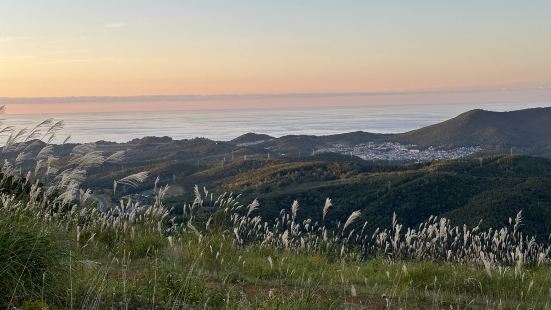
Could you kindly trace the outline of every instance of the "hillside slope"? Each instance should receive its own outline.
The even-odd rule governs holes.
[[[419,165],[402,166],[368,165],[356,163],[326,163],[322,162],[280,163],[249,171],[242,172],[230,177],[225,176],[210,184],[222,190],[240,190],[249,199],[258,198],[262,204],[261,213],[268,217],[277,216],[280,210],[289,207],[295,199],[303,204],[302,214],[317,220],[321,219],[321,209],[326,198],[330,197],[334,201],[333,219],[345,220],[347,215],[354,210],[361,210],[364,218],[375,227],[388,225],[394,212],[403,223],[413,227],[433,215],[449,217],[454,223],[475,226],[483,219],[482,227],[498,226],[507,223],[508,219],[523,210],[529,232],[542,236],[551,231],[551,181],[551,160],[542,158],[515,156],[485,158],[482,163],[478,160],[461,160]]]
[[[451,147],[473,145],[490,146],[507,148],[512,147],[519,147],[531,150],[548,149],[551,144],[551,107],[546,108],[537,108],[506,112],[494,112],[482,110],[471,110],[447,121],[394,136],[395,140],[406,143],[411,143],[425,146],[429,145]]]

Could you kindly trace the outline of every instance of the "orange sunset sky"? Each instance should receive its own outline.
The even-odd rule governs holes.
[[[443,1],[243,1],[80,1],[57,0],[53,1],[0,1],[0,97],[130,96],[151,95],[178,95],[325,93],[374,92],[449,92],[456,102],[466,96],[455,93],[475,89],[484,91],[468,95],[469,100],[505,99],[547,101],[551,87],[551,2],[547,1]],[[110,110],[108,105],[76,107],[74,102],[54,107],[61,110]],[[11,111],[40,111],[54,108],[43,104],[11,107]],[[377,100],[377,102],[419,100],[413,97]],[[211,106],[235,105],[235,100],[219,101]],[[143,103],[133,105],[149,109],[162,106]],[[302,100],[278,100],[291,106]],[[512,89],[523,89],[523,95],[507,93]],[[251,105],[271,104],[269,99]],[[496,95],[496,90],[507,90]],[[210,106],[202,101],[199,106]]]

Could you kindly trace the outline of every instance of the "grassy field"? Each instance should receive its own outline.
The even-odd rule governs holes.
[[[322,206],[302,206],[295,200],[272,218],[262,219],[262,207],[257,200],[246,201],[239,195],[228,193],[215,195],[204,188],[194,187],[194,201],[182,202],[177,211],[164,203],[170,189],[157,178],[147,200],[124,198],[115,206],[101,207],[92,192],[80,187],[86,180],[88,171],[103,164],[121,162],[124,153],[105,156],[92,145],[77,145],[63,158],[54,157],[51,145],[41,146],[33,154],[25,142],[42,134],[49,142],[61,125],[52,121],[47,121],[29,131],[13,132],[3,149],[21,152],[14,161],[5,160],[0,173],[0,307],[25,309],[349,309],[551,309],[551,242],[526,235],[522,211],[509,220],[509,225],[490,228],[455,226],[447,219],[433,216],[413,228],[399,224],[395,214],[386,226],[375,226],[358,210],[350,212],[343,222],[331,216],[338,211],[328,197]],[[111,195],[124,195],[126,190],[143,185],[151,174],[144,171],[114,180]]]
[[[45,220],[27,209],[15,209],[4,195],[0,224],[0,244],[1,250],[0,288],[2,304],[32,309],[62,309],[69,308],[102,309],[106,308],[123,309],[149,308],[168,309],[208,308],[255,309],[340,309],[345,308],[400,309],[548,309],[551,304],[551,270],[548,265],[526,265],[520,270],[512,266],[486,266],[470,263],[457,263],[435,260],[402,260],[383,255],[365,258],[328,252],[324,254],[297,248],[282,249],[257,243],[241,244],[222,226],[205,230],[193,226],[166,234],[151,218],[140,223],[123,225],[118,230],[116,225],[84,229],[72,218]]]

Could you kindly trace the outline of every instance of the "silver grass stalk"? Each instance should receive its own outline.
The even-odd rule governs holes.
[[[84,205],[88,200],[91,196],[91,190],[89,189],[86,190],[80,189],[79,192],[80,193],[79,198],[81,204]]]
[[[515,218],[514,229],[515,234],[517,232],[519,227],[521,224],[523,219],[522,214],[522,210],[520,210],[517,214]]]
[[[67,143],[69,143],[67,142],[71,139],[71,135],[68,136],[63,140],[61,144],[63,145]]]
[[[52,155],[54,149],[52,145],[46,145],[46,146],[42,148],[39,152],[36,157],[38,159],[45,159]]]
[[[294,200],[294,201],[291,208],[292,214],[292,218],[293,222],[295,221],[298,209],[299,209],[299,204],[297,200]]]
[[[326,216],[327,215],[329,210],[332,206],[332,203],[330,198],[326,198],[325,204],[323,210],[323,215],[322,219],[325,220]]]
[[[353,212],[352,212],[350,216],[348,218],[343,227],[343,232],[345,231],[347,227],[353,223],[357,218],[361,216],[361,212],[358,210]]]
[[[158,193],[157,192],[158,185],[160,181],[160,176],[157,176],[155,180],[154,187],[154,193]]]
[[[151,174],[147,171],[143,171],[128,176],[124,178],[117,181],[117,183],[130,186],[135,188],[136,187],[141,183],[145,182],[149,176]]]
[[[119,163],[123,161],[125,157],[126,152],[124,150],[122,151],[118,151],[112,154],[105,159],[105,162],[112,163]]]
[[[113,182],[113,195],[117,194],[116,193],[117,187],[117,182],[115,179]]]
[[[255,200],[248,206],[248,210],[247,217],[249,217],[252,212],[257,209],[260,205],[260,204],[257,199],[253,199]]]
[[[77,145],[72,149],[71,154],[72,156],[77,155],[83,155],[88,153],[93,152],[96,150],[96,144],[94,143],[84,143],[86,144],[81,144]]]

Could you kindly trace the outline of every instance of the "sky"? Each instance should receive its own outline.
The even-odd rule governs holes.
[[[498,98],[507,98],[508,91],[521,89],[530,98],[536,89],[541,102],[551,98],[551,5],[549,0],[473,0],[451,1],[433,0],[343,1],[305,0],[237,0],[227,1],[197,0],[93,0],[0,0],[0,97],[130,96],[157,95],[280,94],[380,92],[461,92],[506,90]]]

